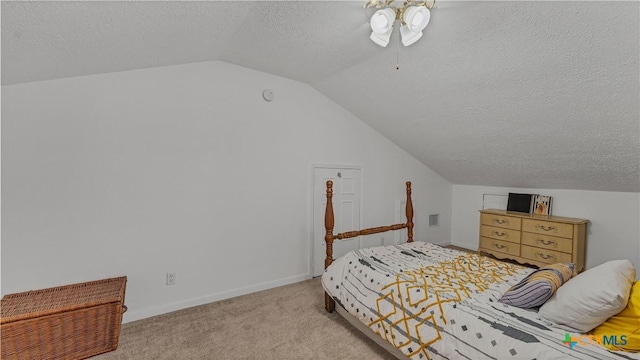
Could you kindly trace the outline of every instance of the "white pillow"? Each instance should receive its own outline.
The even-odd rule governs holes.
[[[635,277],[635,267],[629,260],[616,260],[607,262],[584,272],[573,278],[559,288],[555,293],[539,310],[538,316],[568,331],[579,333],[586,333],[621,311],[626,307],[631,287]]]

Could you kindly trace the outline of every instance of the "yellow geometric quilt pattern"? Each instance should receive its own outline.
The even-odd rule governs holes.
[[[409,351],[402,351],[410,357],[421,352],[429,359],[425,348],[441,339],[440,334],[441,325],[447,323],[442,304],[450,302],[460,302],[463,298],[469,298],[475,293],[485,292],[491,284],[504,282],[504,276],[515,274],[522,267],[495,260],[472,253],[467,253],[448,261],[443,261],[438,264],[396,274],[395,279],[382,288],[382,295],[376,302],[379,317],[368,324],[371,329],[399,349],[412,344]],[[419,347],[415,348],[412,338],[419,339]],[[406,334],[400,335],[396,329],[400,329]],[[427,322],[432,325],[423,326]]]

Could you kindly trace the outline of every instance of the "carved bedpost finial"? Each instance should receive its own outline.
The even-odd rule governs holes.
[[[413,220],[413,207],[411,197],[411,182],[407,180],[406,185],[406,194],[407,198],[406,203],[406,210],[407,224],[408,238],[407,242],[413,242],[413,229],[414,225]]]

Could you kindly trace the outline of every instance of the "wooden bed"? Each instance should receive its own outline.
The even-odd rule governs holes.
[[[333,234],[334,224],[334,214],[332,202],[333,190],[333,182],[329,179],[326,183],[326,195],[327,199],[325,213],[325,225],[326,233],[325,238],[326,248],[325,269],[331,265],[333,261],[333,244],[334,240],[338,240],[347,239],[363,235],[370,235],[394,230],[398,230],[406,228],[408,233],[408,237],[407,242],[413,242],[413,208],[411,196],[411,181],[406,181],[406,205],[405,210],[407,221],[406,223],[396,224],[340,233],[336,235]],[[330,313],[335,310],[335,302],[330,295],[325,292],[325,309]]]
[[[537,310],[519,308],[498,302],[503,293],[531,274],[532,269],[469,252],[465,252],[420,241],[413,241],[413,207],[411,197],[411,182],[406,182],[406,223],[396,224],[334,234],[334,215],[332,203],[333,181],[327,181],[325,220],[326,257],[322,285],[325,291],[325,309],[329,312],[336,311],[353,326],[398,359],[422,360],[435,358],[492,360],[511,358],[566,359],[627,360],[634,353],[611,351],[600,345],[568,346],[566,336],[586,336],[576,333],[571,333],[540,318]],[[343,256],[333,260],[333,241],[406,228],[408,233],[407,243],[352,250]]]

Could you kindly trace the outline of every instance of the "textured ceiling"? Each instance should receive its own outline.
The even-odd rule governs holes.
[[[640,2],[473,2],[438,1],[422,40],[409,47],[398,47],[397,30],[388,48],[381,48],[369,41],[368,17],[374,10],[364,10],[361,2],[216,1],[212,2],[1,2],[2,85],[211,60],[220,60],[305,82],[359,117],[452,183],[495,186],[640,192]],[[400,71],[394,68],[399,57]]]

